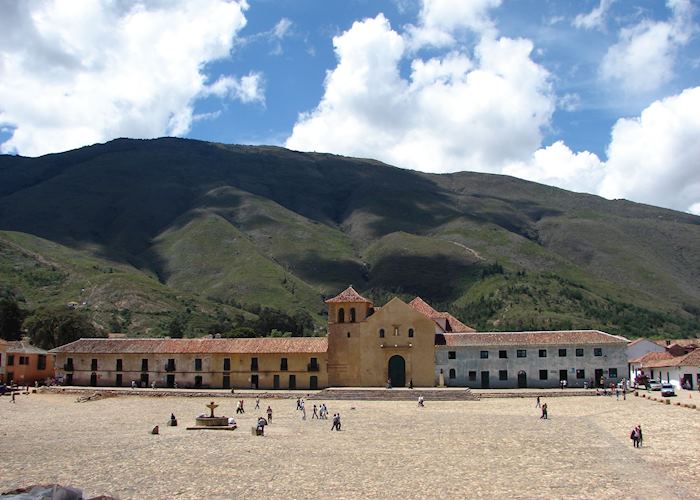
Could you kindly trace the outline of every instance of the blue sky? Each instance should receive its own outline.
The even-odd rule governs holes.
[[[0,2],[0,29],[6,34],[0,41],[0,149],[5,153],[34,156],[121,137],[152,137],[171,135],[228,143],[275,144],[293,148],[376,158],[401,167],[433,172],[468,170],[508,174],[570,189],[700,213],[700,122],[700,38],[698,34],[698,5],[690,0],[288,0],[133,2],[74,2],[69,1]]]

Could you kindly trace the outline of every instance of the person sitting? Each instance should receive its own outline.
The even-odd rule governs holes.
[[[422,395],[420,395],[418,399],[418,406],[420,407],[424,407],[424,399]]]
[[[169,426],[173,426],[173,427],[178,425],[177,422],[177,420],[174,414],[172,412],[170,418],[170,419],[167,425]]]
[[[228,420],[228,426],[234,429],[238,428],[235,420],[233,417],[229,417]]]

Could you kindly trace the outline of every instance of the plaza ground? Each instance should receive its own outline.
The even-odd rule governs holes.
[[[32,484],[58,483],[82,488],[87,495],[109,494],[121,498],[295,498],[310,497],[359,498],[477,497],[618,498],[700,498],[700,411],[631,397],[619,402],[613,397],[572,397],[542,398],[549,403],[549,421],[540,420],[533,398],[486,399],[473,402],[428,402],[420,409],[414,402],[328,401],[330,413],[341,412],[343,431],[330,432],[331,422],[311,420],[312,400],[307,403],[307,420],[303,422],[293,400],[262,400],[263,409],[272,404],[274,416],[264,438],[251,436],[250,428],[262,411],[253,411],[254,399],[245,399],[246,415],[234,415],[234,397],[220,398],[217,414],[233,415],[239,423],[238,431],[186,431],[196,415],[205,411],[210,398],[122,396],[76,404],[76,395],[35,394],[18,396],[14,405],[7,396],[0,398],[0,432],[4,453],[0,477],[0,492]],[[631,427],[641,422],[645,437],[643,449],[633,449],[629,436]],[[181,424],[175,428],[164,426],[173,411]],[[160,423],[161,435],[149,435],[150,428]]]

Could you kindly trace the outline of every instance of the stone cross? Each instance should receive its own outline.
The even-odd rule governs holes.
[[[218,407],[220,405],[218,405],[213,402],[212,401],[209,405],[205,405],[211,410],[211,413],[210,418],[214,418],[214,409]]]

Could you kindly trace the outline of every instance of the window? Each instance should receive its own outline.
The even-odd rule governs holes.
[[[504,381],[508,380],[508,374],[507,370],[499,370],[499,379],[500,381]]]
[[[193,361],[195,361],[195,371],[201,371],[202,369],[202,360],[201,358],[197,358]]]
[[[544,358],[547,357],[547,350],[545,349],[539,349],[539,356],[540,358]]]
[[[448,359],[456,359],[456,351],[448,351]]]
[[[449,379],[455,379],[456,377],[456,370],[454,369],[450,369],[449,372]]]
[[[252,359],[251,357],[251,371],[258,371],[258,359],[257,357],[253,357]]]
[[[505,350],[499,350],[499,358],[502,359],[506,359],[507,357],[507,351]]]
[[[602,348],[594,348],[594,356],[598,357],[602,356]]]
[[[92,359],[91,360],[91,371],[97,371],[98,367],[98,360],[94,358]]]
[[[121,359],[117,359],[116,362],[116,371],[123,371],[123,360]]]
[[[394,326],[394,329],[393,336],[399,336],[399,328],[398,326]]]
[[[577,369],[576,372],[576,378],[579,379],[584,379],[585,377],[585,370],[583,369]]]
[[[73,358],[70,358],[70,357],[66,359],[66,362],[64,366],[64,370],[71,371],[73,370]]]
[[[148,370],[148,359],[142,359],[141,370],[143,372],[149,371]]]
[[[576,348],[575,353],[576,357],[583,357],[584,355],[584,349],[582,348]]]
[[[46,355],[38,355],[37,362],[37,369],[40,370],[45,370],[46,368]]]
[[[356,323],[356,309],[354,308],[350,308],[350,322],[354,323],[355,321]]]
[[[558,352],[559,357],[566,357],[567,355],[567,349],[563,348],[565,349],[559,349]]]
[[[19,360],[19,364],[22,365],[28,365],[29,363],[29,358],[24,356],[20,356]]]
[[[7,356],[7,365],[9,366],[13,366],[14,364],[14,355],[11,355],[11,354]]]
[[[523,349],[519,349],[518,351],[517,349],[517,357],[520,358],[525,358],[527,354],[527,351]]]
[[[280,369],[282,371],[287,371],[288,369],[288,359],[286,358],[281,358]]]
[[[411,327],[408,331],[408,337],[411,338],[414,336],[414,331]]]
[[[480,351],[480,359],[488,359],[488,351]]]
[[[319,369],[318,360],[316,357],[312,357],[311,359],[310,357],[310,362],[308,368],[309,371],[318,371]]]
[[[340,308],[338,312],[338,322],[340,323],[344,323],[345,321],[345,313],[343,308]]]
[[[547,380],[548,378],[548,372],[546,369],[542,369],[540,370],[539,371],[539,380]]]
[[[608,374],[609,378],[616,378],[618,377],[617,368],[609,368],[609,372]]]
[[[380,329],[379,332],[379,336],[380,338],[384,338],[385,337],[385,333],[384,329]]]
[[[347,338],[351,338],[351,333],[349,332],[347,332]]]
[[[476,381],[476,371],[469,371],[468,373],[468,377],[469,381]]]
[[[231,369],[231,359],[229,358],[224,358],[223,365],[223,370],[226,371],[230,371]]]

